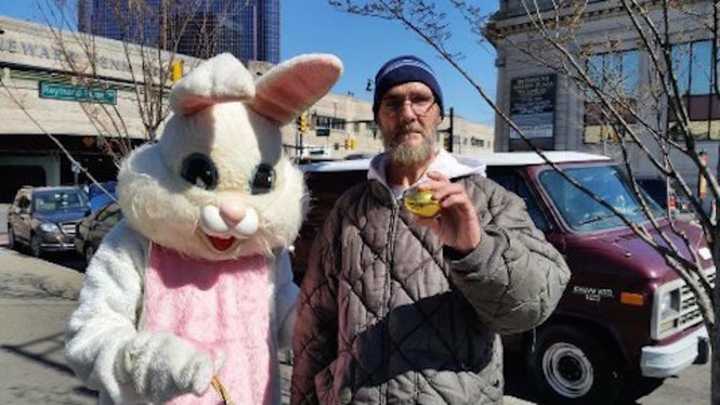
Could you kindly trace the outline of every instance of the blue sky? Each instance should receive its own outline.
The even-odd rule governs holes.
[[[489,107],[469,84],[446,62],[414,33],[406,30],[398,22],[346,14],[331,7],[326,0],[282,0],[281,35],[281,58],[285,59],[299,54],[313,52],[327,52],[339,55],[345,66],[345,72],[332,91],[338,93],[352,92],[357,97],[371,101],[371,94],[365,90],[368,79],[373,78],[378,68],[388,59],[403,54],[414,54],[424,59],[434,68],[443,89],[446,108],[454,107],[456,114],[471,120],[492,125],[494,115]],[[494,99],[496,84],[495,53],[493,47],[485,42],[478,44],[477,38],[469,30],[463,18],[448,8],[448,22],[455,28],[450,42],[451,50],[464,53],[463,65],[490,96]],[[35,21],[44,21],[37,10],[36,0],[0,0],[0,15]],[[483,12],[490,12],[497,9],[497,0],[482,0]]]

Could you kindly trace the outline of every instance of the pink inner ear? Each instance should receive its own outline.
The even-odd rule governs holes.
[[[253,102],[253,109],[274,120],[283,123],[291,121],[295,115],[302,112],[302,108],[307,102],[307,94],[313,90],[302,85],[299,81],[294,82],[288,81],[277,81],[273,86],[269,86],[261,92],[258,92]]]
[[[289,123],[297,116],[316,102],[329,91],[338,78],[342,70],[342,65],[338,58],[331,55],[304,55],[290,60],[275,67],[259,80],[256,84],[256,93],[251,106],[255,111],[283,125]]]
[[[179,106],[182,114],[186,116],[194,114],[206,108],[214,103],[214,100],[204,97],[197,96],[199,97],[186,97]]]
[[[216,97],[210,98],[203,96],[186,97],[186,96],[180,105],[182,113],[182,115],[187,116],[194,114],[202,110],[215,104],[233,101],[244,101],[247,99],[235,97]]]

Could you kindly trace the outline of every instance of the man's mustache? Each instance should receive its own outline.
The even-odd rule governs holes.
[[[409,125],[398,128],[395,132],[394,137],[396,138],[401,135],[404,135],[410,133],[420,133],[424,135],[425,135],[423,129],[420,125],[415,124],[413,125]]]

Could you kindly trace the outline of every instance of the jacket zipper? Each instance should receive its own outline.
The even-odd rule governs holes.
[[[390,230],[388,239],[389,245],[387,261],[388,267],[386,272],[382,308],[381,314],[389,320],[389,314],[390,306],[389,302],[391,293],[391,273],[394,267],[394,254],[396,242],[395,239],[397,222],[399,215],[399,207],[393,193],[388,190],[392,202],[390,224]],[[386,321],[385,326],[384,335],[386,343],[384,353],[384,361],[386,364],[392,350],[390,346],[391,341],[388,323]],[[387,404],[388,386],[386,382],[382,387],[380,398],[380,404]]]

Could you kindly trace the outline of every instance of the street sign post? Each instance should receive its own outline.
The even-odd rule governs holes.
[[[59,83],[55,83],[39,81],[39,97],[41,98],[83,102],[87,102],[117,105],[117,89],[112,89],[90,88],[85,87]]]

